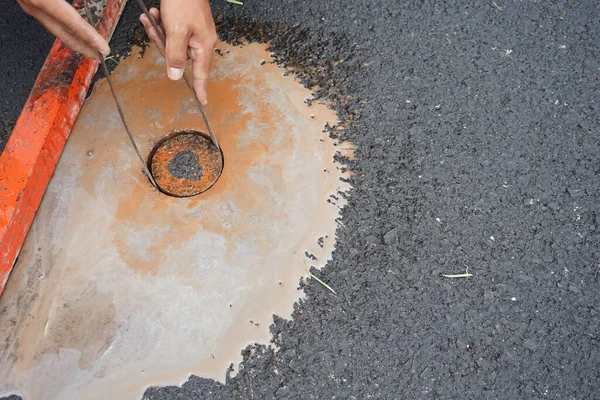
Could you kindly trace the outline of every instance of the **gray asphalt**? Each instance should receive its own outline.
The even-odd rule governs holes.
[[[358,161],[352,162],[354,188],[345,211],[334,258],[318,275],[338,291],[337,297],[315,284],[306,286],[307,298],[298,305],[291,322],[276,318],[272,329],[279,352],[266,348],[246,349],[241,372],[224,385],[194,377],[180,387],[150,388],[144,399],[589,399],[598,398],[600,378],[599,318],[600,224],[600,14],[594,0],[568,1],[342,1],[248,0],[243,7],[213,1],[214,13],[223,15],[219,33],[231,40],[242,33],[232,20],[244,18],[244,25],[253,29],[252,21],[269,22],[262,36],[270,38],[282,61],[308,66],[303,79],[334,85],[318,94],[335,100],[341,117],[356,114],[352,124],[340,134],[358,144]],[[3,120],[14,120],[46,50],[47,37],[24,19],[2,17],[2,89]],[[35,54],[13,39],[24,34],[28,43],[40,42]],[[440,276],[467,271],[473,276],[453,279]],[[119,29],[130,30],[134,20],[125,20]],[[281,22],[290,26],[282,31],[272,28]]]
[[[53,38],[33,19],[25,14],[18,6],[16,2],[11,1],[4,4],[0,17],[0,113],[0,153],[4,148],[5,142],[26,100],[53,42]]]

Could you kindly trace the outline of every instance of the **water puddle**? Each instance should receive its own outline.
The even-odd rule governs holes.
[[[220,44],[223,56],[216,55],[207,112],[226,158],[222,176],[210,190],[196,197],[174,198],[155,192],[144,174],[126,137],[105,81],[99,82],[92,96],[86,101],[49,186],[17,264],[0,299],[0,393],[20,393],[27,399],[105,399],[140,398],[147,385],[181,384],[192,374],[223,381],[229,364],[241,361],[240,351],[250,343],[269,343],[272,314],[289,317],[302,292],[297,289],[300,277],[307,275],[307,265],[323,266],[331,256],[342,197],[334,201],[329,195],[349,189],[333,157],[339,146],[322,129],[337,122],[334,114],[322,104],[305,105],[310,92],[272,63],[265,45],[254,44],[237,47]],[[141,152],[145,155],[170,131],[205,129],[184,82],[170,82],[164,75],[164,61],[152,46],[143,59],[131,57],[121,62],[114,74],[116,89]],[[305,252],[315,255],[317,262],[304,257]]]

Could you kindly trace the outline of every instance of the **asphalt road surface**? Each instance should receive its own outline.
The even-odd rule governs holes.
[[[224,385],[194,377],[180,387],[150,388],[143,398],[147,399],[598,399],[600,366],[600,12],[595,1],[428,1],[336,0],[330,1],[246,0],[243,7],[213,0],[214,14],[221,14],[219,30],[230,41],[248,30],[273,42],[282,62],[305,66],[305,81],[333,85],[318,93],[334,101],[340,115],[353,121],[340,135],[356,143],[358,160],[351,163],[354,188],[345,209],[334,258],[318,275],[338,291],[336,297],[316,283],[306,286],[307,299],[297,305],[292,321],[276,319],[272,329],[279,352],[263,348],[246,349],[241,372]],[[52,41],[37,24],[22,15],[14,2],[8,2],[0,15],[0,99],[3,123],[7,126],[16,119]],[[120,47],[135,25],[134,8],[128,7],[112,48]],[[460,274],[468,270],[470,278],[445,278],[441,274]]]

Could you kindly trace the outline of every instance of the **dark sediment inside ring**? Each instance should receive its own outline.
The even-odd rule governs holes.
[[[186,179],[194,181],[200,180],[203,175],[199,157],[188,148],[187,148],[174,156],[168,164],[168,171],[175,177],[181,179]]]

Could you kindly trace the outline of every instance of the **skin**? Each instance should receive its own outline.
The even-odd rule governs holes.
[[[167,74],[171,80],[181,80],[187,61],[191,59],[193,83],[194,88],[202,104],[206,105],[208,100],[207,89],[208,77],[217,36],[210,5],[208,0],[161,0],[161,11],[153,7],[150,12],[166,36],[166,50],[162,48],[155,32],[146,16],[142,14],[139,18],[150,38],[159,45],[167,61]],[[111,52],[106,40],[65,0],[17,0],[22,9],[35,18],[49,31],[74,51],[88,57],[98,59],[97,51],[106,56]]]

